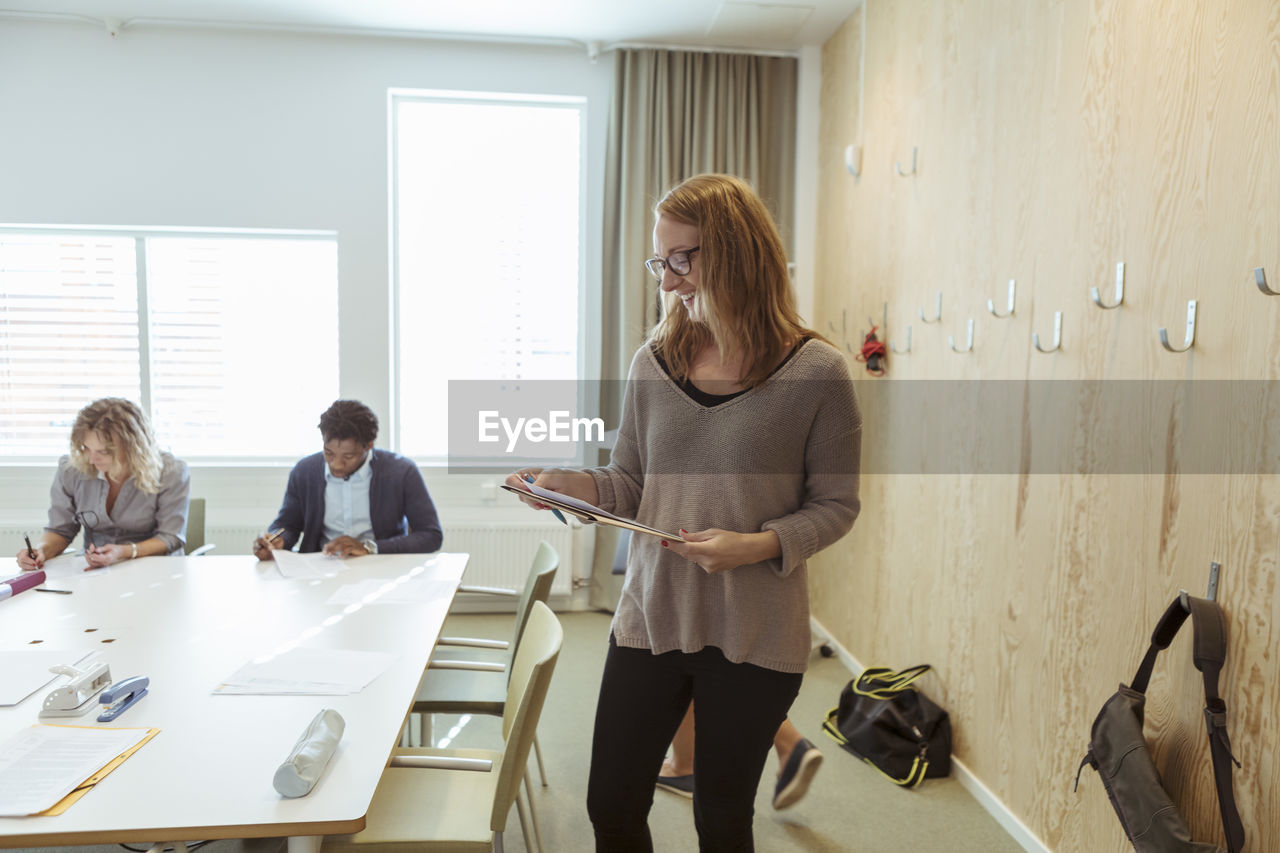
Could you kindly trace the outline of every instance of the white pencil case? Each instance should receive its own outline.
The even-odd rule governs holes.
[[[333,754],[344,732],[345,721],[336,710],[324,709],[311,721],[287,758],[274,773],[273,786],[283,797],[294,798],[307,795],[313,788]]]

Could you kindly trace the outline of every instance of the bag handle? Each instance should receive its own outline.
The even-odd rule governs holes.
[[[878,699],[887,699],[907,689],[914,689],[911,685],[932,668],[929,664],[922,664],[897,672],[885,667],[868,668],[854,681],[852,688],[854,693]]]
[[[1227,641],[1225,620],[1220,607],[1215,601],[1183,594],[1172,601],[1162,616],[1153,632],[1150,645],[1130,686],[1136,692],[1145,694],[1156,658],[1161,651],[1169,646],[1189,615],[1193,620],[1193,663],[1203,676],[1205,699],[1204,713],[1210,744],[1216,791],[1222,820],[1230,853],[1240,853],[1245,841],[1243,826],[1236,806],[1232,784],[1232,763],[1240,767],[1239,761],[1232,755],[1226,727],[1226,704],[1219,694],[1219,678],[1225,659]]]

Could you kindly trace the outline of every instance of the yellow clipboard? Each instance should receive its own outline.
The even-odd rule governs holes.
[[[98,783],[159,733],[161,729],[155,728],[148,728],[147,733],[140,741],[114,758],[80,784],[49,809],[36,813],[32,816],[53,816],[60,815],[87,793]],[[66,728],[78,728],[99,729],[102,727],[80,726],[62,726]]]

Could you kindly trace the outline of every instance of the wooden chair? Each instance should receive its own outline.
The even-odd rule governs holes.
[[[322,847],[328,853],[476,853],[503,850],[503,835],[513,803],[523,819],[520,784],[563,639],[563,631],[556,617],[543,602],[533,603],[518,649],[511,665],[502,722],[503,744],[502,750],[412,748],[397,750],[375,793],[366,818],[366,828],[358,834],[326,837]],[[525,830],[526,847],[533,849]]]

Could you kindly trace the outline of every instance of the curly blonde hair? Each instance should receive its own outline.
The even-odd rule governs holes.
[[[655,214],[698,227],[701,264],[699,294],[704,306],[704,322],[693,321],[679,306],[675,292],[664,294],[664,315],[649,337],[677,379],[686,378],[696,354],[712,340],[726,360],[745,354],[744,384],[750,388],[764,381],[796,341],[823,337],[802,325],[795,303],[781,238],[764,202],[746,181],[728,174],[703,174],[688,178],[667,192],[654,209]]]
[[[114,459],[107,476],[118,480],[126,469],[134,477],[139,490],[148,494],[157,494],[160,489],[160,479],[163,463],[148,417],[135,403],[123,398],[103,398],[89,404],[80,410],[73,425],[70,438],[70,459],[74,467],[85,476],[96,476],[96,470],[91,463],[84,442],[90,432],[97,433],[113,454]]]

